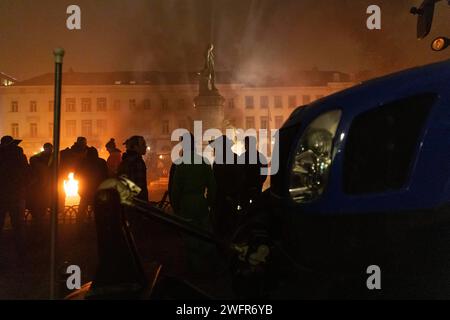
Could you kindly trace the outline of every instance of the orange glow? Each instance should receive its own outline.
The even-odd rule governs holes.
[[[79,182],[78,181],[74,179],[74,173],[69,173],[68,178],[68,180],[64,180],[64,191],[66,196],[65,201],[65,205],[68,206],[73,206],[78,205],[80,200],[80,196],[78,194],[78,186]]]

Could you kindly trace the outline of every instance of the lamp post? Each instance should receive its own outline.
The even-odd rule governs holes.
[[[54,49],[55,67],[55,78],[54,101],[54,115],[53,138],[54,151],[52,157],[52,196],[51,225],[50,256],[50,299],[55,300],[57,297],[57,286],[56,288],[57,280],[56,253],[57,237],[58,215],[59,207],[58,209],[59,193],[58,183],[59,169],[59,160],[60,138],[61,103],[62,68],[63,59],[65,51],[61,48]]]

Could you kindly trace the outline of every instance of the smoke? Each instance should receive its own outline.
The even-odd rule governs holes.
[[[366,10],[369,5],[374,4],[372,0],[180,0],[77,0],[82,12],[82,30],[70,31],[65,28],[66,8],[71,2],[43,0],[39,1],[26,0],[19,2],[12,0],[1,0],[0,5],[0,20],[4,21],[0,39],[4,48],[14,48],[0,51],[0,70],[23,79],[51,70],[52,48],[61,44],[66,50],[65,65],[77,71],[151,70],[191,72],[199,70],[203,65],[203,55],[208,42],[215,43],[217,69],[235,72],[239,79],[245,79],[253,83],[315,66],[322,69],[356,72],[367,69],[379,74],[448,58],[448,52],[432,53],[429,49],[430,37],[449,34],[448,16],[450,7],[443,1],[437,4],[435,23],[428,39],[421,41],[415,40],[416,18],[408,12],[411,6],[420,4],[421,0],[379,0],[375,2],[382,8],[382,31],[369,31],[366,27]]]

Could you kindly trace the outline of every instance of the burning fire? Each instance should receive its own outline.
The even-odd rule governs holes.
[[[74,179],[74,173],[69,173],[68,178],[70,180],[64,180],[64,190],[67,198],[68,197],[77,197],[78,195],[78,181]]]
[[[79,182],[78,181],[74,179],[74,173],[69,173],[68,178],[68,180],[64,180],[64,189],[66,197],[65,198],[65,206],[69,206],[71,207],[79,205],[80,200],[80,196],[78,194],[78,186]]]

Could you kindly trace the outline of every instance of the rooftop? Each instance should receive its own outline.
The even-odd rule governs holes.
[[[189,84],[194,85],[198,84],[199,76],[197,72],[171,72],[149,71],[132,71],[110,72],[77,72],[70,70],[63,73],[63,85],[187,85]],[[242,84],[248,86],[317,86],[325,85],[330,82],[347,82],[352,80],[350,75],[336,71],[320,71],[316,69],[296,72],[289,76],[264,78],[253,81],[240,80],[231,72],[216,72],[216,84]],[[54,74],[51,72],[22,81],[15,82],[16,86],[42,86],[54,84]]]

